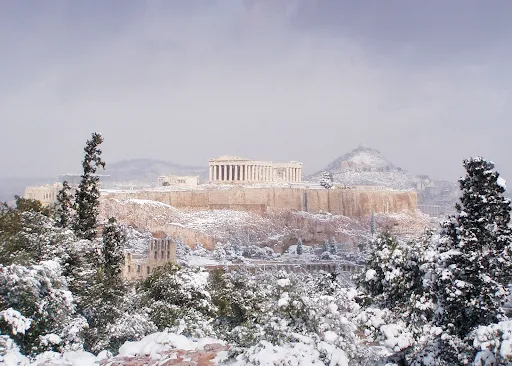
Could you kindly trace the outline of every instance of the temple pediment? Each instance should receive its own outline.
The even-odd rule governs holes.
[[[250,159],[239,157],[227,155],[224,155],[217,157],[210,160],[211,161],[250,161]]]

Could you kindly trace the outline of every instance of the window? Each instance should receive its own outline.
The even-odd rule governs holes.
[[[128,273],[132,272],[131,271],[131,267],[129,265],[128,267]]]
[[[150,272],[150,266],[147,266],[147,273],[149,276]]]
[[[141,267],[140,265],[137,265],[137,273],[140,273]]]

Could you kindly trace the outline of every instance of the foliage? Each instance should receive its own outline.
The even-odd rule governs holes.
[[[303,253],[303,244],[301,239],[299,238],[297,242],[296,250],[296,254],[298,255],[302,255]]]
[[[58,192],[57,197],[57,203],[55,206],[55,214],[57,223],[61,227],[67,228],[71,224],[72,220],[72,213],[73,205],[71,192],[71,188],[66,180],[65,182],[64,180],[62,189]]]
[[[85,319],[77,314],[73,296],[67,287],[66,279],[62,276],[60,265],[54,261],[46,261],[36,265],[26,267],[18,265],[0,266],[0,299],[2,320],[0,322],[0,332],[13,340],[24,354],[33,355],[48,350],[58,351],[80,349],[82,344],[80,333],[87,325]]]
[[[96,174],[98,167],[105,168],[105,163],[101,158],[102,150],[98,147],[103,141],[103,137],[97,133],[93,133],[91,139],[87,141],[86,146],[84,149],[85,153],[84,159],[82,164],[83,170],[82,178],[75,196],[75,208],[76,212],[75,219],[73,223],[73,227],[76,234],[79,238],[93,240],[96,236],[96,231],[99,201],[99,178]]]
[[[182,267],[170,263],[163,266],[156,268],[152,274],[138,285],[137,289],[140,294],[141,304],[146,310],[150,319],[160,331],[167,328],[188,336],[197,336],[201,337],[208,336],[213,334],[212,324],[214,319],[216,308],[207,289],[207,283],[208,273],[198,269]]]
[[[322,176],[320,180],[320,185],[325,188],[328,189],[332,188],[334,184],[333,183],[333,177],[332,173],[326,171],[322,173]]]

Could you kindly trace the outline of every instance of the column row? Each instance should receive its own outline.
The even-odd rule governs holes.
[[[238,164],[215,164],[209,166],[209,181],[214,182],[266,182],[274,180],[274,172],[271,166],[245,164],[236,165]]]

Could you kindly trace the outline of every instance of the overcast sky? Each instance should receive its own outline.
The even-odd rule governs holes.
[[[3,177],[52,176],[68,172],[79,172],[83,146],[93,131],[104,134],[103,155],[107,163],[132,158],[154,158],[178,163],[206,166],[209,158],[227,154],[262,160],[303,162],[305,173],[313,172],[361,144],[380,150],[392,163],[412,172],[450,180],[458,179],[462,159],[479,154],[494,161],[505,179],[512,180],[511,115],[512,1],[459,0],[409,1],[276,0],[48,1],[0,1],[0,173]]]

